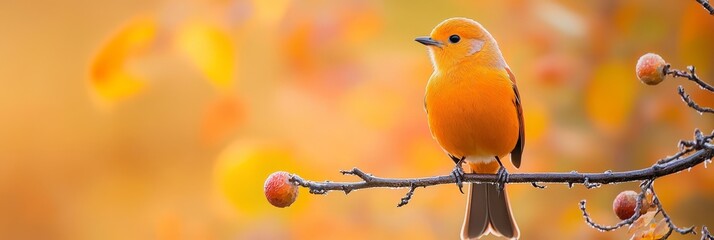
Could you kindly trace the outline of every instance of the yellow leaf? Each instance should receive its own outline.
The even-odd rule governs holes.
[[[269,142],[253,140],[240,140],[231,144],[219,155],[214,168],[214,177],[215,183],[222,196],[243,216],[247,218],[258,217],[276,210],[266,199],[263,189],[265,181],[270,174],[277,171],[286,171],[292,173],[306,174],[306,170],[299,166],[292,151],[283,145]],[[291,212],[295,210],[304,208],[311,197],[303,192],[298,195],[308,197],[298,197],[297,201],[288,208]],[[302,187],[299,191],[306,191]]]
[[[95,91],[103,98],[107,100],[114,101],[130,96],[139,92],[144,86],[144,80],[121,69],[109,71],[100,83],[94,83]]]
[[[629,121],[635,106],[635,102],[640,85],[634,75],[634,62],[630,64],[620,63],[609,63],[597,69],[586,90],[585,97],[585,108],[590,118],[595,124],[599,128],[607,133],[613,134],[621,131]]]
[[[220,90],[228,90],[232,86],[235,73],[236,62],[235,49],[233,40],[228,32],[215,25],[199,21],[188,21],[179,29],[176,41],[176,46],[181,53],[193,64],[197,67],[202,74],[211,82],[213,86]]]
[[[103,46],[92,61],[90,69],[90,84],[95,93],[104,100],[111,102],[115,102],[128,96],[138,93],[143,87],[143,79],[128,72],[125,67],[125,64],[130,58],[135,57],[145,52],[149,48],[156,38],[157,25],[154,19],[149,17],[138,17],[130,21]]]

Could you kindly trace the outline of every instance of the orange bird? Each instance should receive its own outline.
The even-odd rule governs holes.
[[[465,18],[452,18],[444,21],[435,27],[429,37],[419,37],[414,40],[427,46],[434,69],[426,87],[425,104],[431,134],[456,164],[453,174],[457,180],[457,184],[461,189],[461,180],[464,173],[461,167],[463,162],[468,163],[472,172],[482,174],[498,174],[499,184],[472,184],[467,202],[467,208],[461,234],[461,239],[474,239],[490,233],[512,239],[518,239],[519,231],[511,212],[508,198],[504,189],[507,173],[500,160],[510,153],[513,166],[519,167],[525,142],[523,117],[520,99],[514,76],[505,61],[494,38],[484,27],[475,21]]]

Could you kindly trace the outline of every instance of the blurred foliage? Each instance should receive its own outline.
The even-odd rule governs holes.
[[[0,82],[0,137],[0,239],[452,239],[458,236],[466,200],[453,185],[418,190],[408,207],[395,208],[404,191],[380,189],[314,197],[303,190],[291,208],[275,209],[263,198],[262,183],[271,172],[284,170],[312,180],[356,181],[337,172],[356,166],[378,176],[409,177],[447,174],[453,165],[430,136],[422,103],[424,87],[432,69],[424,47],[414,42],[414,37],[427,35],[438,22],[453,16],[470,17],[482,23],[495,37],[518,80],[525,113],[527,143],[522,168],[510,172],[626,170],[645,167],[676,150],[677,140],[690,138],[695,126],[708,133],[714,126],[713,116],[701,116],[683,105],[676,94],[676,86],[682,83],[697,102],[714,107],[714,97],[681,80],[668,79],[656,87],[647,87],[635,79],[634,66],[640,54],[656,52],[677,68],[695,64],[702,79],[714,82],[714,20],[694,1],[512,1],[326,1],[259,0],[71,1],[50,2],[14,1],[0,3]],[[580,199],[588,199],[590,212],[600,223],[614,223],[617,219],[611,209],[612,200],[623,189],[638,189],[633,183],[588,190],[555,185],[541,191],[528,185],[509,185],[510,198],[524,239],[621,239],[629,237],[625,230],[604,234],[587,227],[576,205]],[[656,181],[658,194],[678,225],[714,225],[711,219],[714,183],[708,169],[699,168]]]
[[[91,66],[90,72],[91,84],[95,91],[100,97],[109,101],[116,101],[123,97],[137,93],[141,87],[143,82],[140,78],[129,73],[125,66],[132,56],[139,55],[145,51],[156,37],[157,26],[155,20],[151,18],[137,18],[132,20],[118,33],[110,39],[97,55]]]

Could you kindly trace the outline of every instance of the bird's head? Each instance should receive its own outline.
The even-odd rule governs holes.
[[[506,66],[496,42],[489,32],[480,24],[473,20],[466,18],[450,18],[440,23],[434,28],[429,36],[415,38],[416,41],[427,46],[429,50],[432,62],[436,70],[446,70],[464,61],[471,61],[478,64],[501,66]]]

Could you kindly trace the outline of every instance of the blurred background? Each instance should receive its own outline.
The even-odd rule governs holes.
[[[270,206],[263,194],[263,182],[270,173],[282,170],[313,180],[356,181],[354,177],[340,175],[339,170],[356,167],[382,177],[417,177],[448,174],[454,166],[430,136],[423,107],[424,88],[432,70],[425,47],[413,41],[414,37],[428,35],[434,26],[448,17],[461,16],[478,20],[494,35],[518,80],[525,114],[527,144],[521,169],[506,165],[512,173],[555,171],[603,172],[644,168],[663,157],[675,153],[679,139],[691,139],[695,127],[709,133],[714,126],[714,116],[703,116],[684,106],[675,91],[681,83],[698,103],[714,107],[714,96],[683,80],[670,78],[653,88],[635,79],[635,63],[640,55],[654,51],[679,70],[694,64],[703,80],[714,82],[714,19],[695,1],[411,1],[188,0],[14,1],[0,2],[0,239],[455,239],[459,236],[466,200],[452,184],[419,189],[408,206],[395,208],[406,190],[372,189],[345,194],[311,195],[303,188],[292,207],[281,209]],[[524,239],[629,239],[625,229],[602,234],[586,225],[577,204],[585,198],[592,217],[601,224],[616,224],[611,202],[621,190],[638,190],[636,182],[586,190],[581,186],[551,185],[541,191],[526,184],[509,185],[509,195]],[[710,170],[701,166],[659,180],[654,184],[665,207],[679,226],[714,226],[714,179]]]

